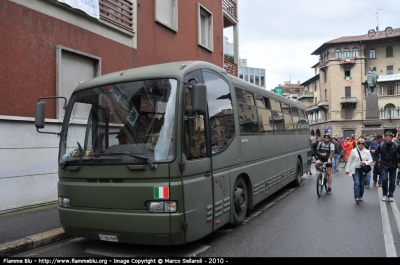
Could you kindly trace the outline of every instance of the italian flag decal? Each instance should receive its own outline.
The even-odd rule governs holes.
[[[161,187],[155,187],[153,188],[154,192],[154,198],[169,198],[169,188],[168,186],[165,186]]]

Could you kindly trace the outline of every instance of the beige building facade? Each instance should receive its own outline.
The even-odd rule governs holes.
[[[400,127],[400,28],[394,29],[388,27],[385,31],[369,32],[363,35],[341,37],[324,43],[311,54],[319,56],[319,62],[312,67],[315,71],[315,75],[303,83],[304,91],[297,98],[305,103],[310,123],[310,135],[320,136],[327,132],[335,136],[342,136],[346,137],[352,134],[359,136],[365,133],[369,135],[383,133],[390,130],[395,133]],[[379,76],[375,93],[378,99],[378,108],[375,121],[373,126],[368,126],[371,112],[366,110],[372,107],[367,105],[366,98],[368,91],[364,85],[365,77],[371,66]]]

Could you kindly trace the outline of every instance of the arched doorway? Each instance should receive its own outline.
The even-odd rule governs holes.
[[[316,132],[316,136],[322,137],[321,136],[321,134],[319,129],[317,129]]]

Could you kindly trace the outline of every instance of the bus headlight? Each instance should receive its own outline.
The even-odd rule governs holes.
[[[146,208],[147,212],[152,213],[160,213],[164,212],[168,213],[172,213],[177,211],[177,205],[176,201],[147,201],[146,204]]]
[[[59,206],[62,207],[70,208],[71,206],[70,198],[66,197],[58,197]]]

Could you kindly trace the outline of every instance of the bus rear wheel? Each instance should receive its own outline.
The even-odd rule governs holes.
[[[296,180],[292,181],[292,186],[297,187],[301,186],[302,182],[303,170],[301,162],[299,158],[297,159],[296,170],[296,174],[295,179]]]
[[[238,226],[242,224],[245,218],[247,210],[248,202],[247,190],[245,182],[242,177],[238,177],[235,182],[233,190],[233,203],[234,207],[233,216],[233,225]]]

